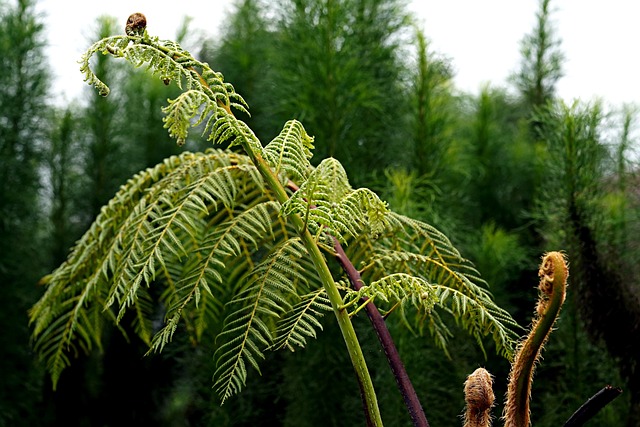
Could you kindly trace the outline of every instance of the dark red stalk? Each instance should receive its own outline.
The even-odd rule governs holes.
[[[365,305],[365,310],[377,335],[385,354],[413,423],[417,427],[429,427],[424,411],[400,357],[383,317],[372,301]],[[351,284],[355,290],[359,290],[363,285],[360,274],[356,268],[352,264],[338,240],[333,236],[334,248],[336,254],[336,258],[348,277]]]

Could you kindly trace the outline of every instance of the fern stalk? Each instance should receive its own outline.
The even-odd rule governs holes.
[[[430,427],[424,411],[395,345],[383,317],[373,302],[371,301],[364,305],[367,314],[371,322],[380,342],[406,406],[413,422],[413,425],[417,427]],[[347,275],[351,284],[355,290],[360,290],[363,285],[360,274],[350,261],[339,241],[334,236],[333,241],[337,260]]]
[[[529,403],[535,363],[539,360],[542,349],[558,316],[565,299],[568,270],[563,254],[559,252],[551,252],[544,255],[539,271],[540,280],[539,285],[540,295],[530,333],[519,347],[511,369],[504,415],[505,427],[528,427],[530,423],[530,414]]]

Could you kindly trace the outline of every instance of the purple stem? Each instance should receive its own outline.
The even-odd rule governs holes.
[[[366,312],[378,337],[405,403],[413,422],[413,425],[417,427],[429,427],[424,411],[403,364],[383,317],[372,301],[365,305]],[[351,262],[337,239],[333,236],[334,248],[336,254],[336,258],[347,275],[351,284],[355,290],[359,290],[363,286],[360,274]]]

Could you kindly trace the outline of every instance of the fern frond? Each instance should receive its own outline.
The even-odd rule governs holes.
[[[34,328],[32,337],[34,349],[45,362],[55,388],[62,372],[69,365],[71,356],[76,356],[81,352],[89,352],[94,345],[101,349],[101,338],[103,315],[95,316],[96,308],[101,312],[101,308],[92,300],[96,291],[92,288],[84,287],[84,283],[78,283],[60,290],[63,285],[52,283],[53,288],[61,292],[50,293],[47,299],[42,299],[29,311],[30,321]],[[50,282],[52,275],[45,279],[46,283]],[[57,298],[52,301],[52,294]]]
[[[151,345],[150,351],[160,352],[171,339],[179,323],[182,313],[193,299],[197,310],[202,291],[209,297],[215,297],[213,289],[219,294],[223,293],[224,280],[227,275],[224,271],[226,266],[223,260],[229,257],[236,257],[242,254],[242,240],[253,246],[257,249],[259,242],[266,236],[273,235],[271,228],[279,209],[279,204],[274,201],[266,201],[243,211],[238,215],[221,224],[216,225],[215,229],[208,235],[197,250],[201,257],[193,269],[185,274],[167,300],[168,308],[165,317],[165,326],[156,334]],[[201,329],[198,335],[202,333]]]
[[[308,178],[283,206],[283,215],[296,213],[305,219],[308,228],[316,234],[322,227],[330,234],[344,243],[348,237],[357,237],[363,230],[375,236],[379,234],[386,228],[387,206],[375,193],[368,189],[362,188],[355,190],[349,184],[346,173],[340,162],[335,159],[330,158],[321,162],[319,166],[311,172]]]
[[[352,305],[362,297],[377,299],[380,306],[400,304],[402,317],[409,306],[419,310],[418,326],[429,330],[438,345],[446,351],[446,345],[451,334],[439,311],[452,315],[458,324],[475,338],[481,348],[483,336],[491,335],[499,353],[510,358],[517,338],[518,325],[507,312],[496,305],[487,289],[481,287],[484,283],[469,261],[465,260],[445,236],[430,225],[390,212],[387,217],[388,228],[375,239],[362,234],[348,246],[348,253],[353,263],[361,265],[362,279],[369,284],[356,293],[353,289],[348,297]]]
[[[136,302],[133,306],[134,317],[132,323],[134,331],[138,337],[140,337],[145,344],[150,345],[154,332],[154,328],[153,324],[155,311],[155,303],[147,288],[143,287],[138,290],[136,297]]]
[[[118,300],[120,308],[118,318],[120,319],[128,307],[134,302],[136,293],[142,284],[150,284],[156,274],[156,265],[165,266],[165,256],[169,255],[178,259],[188,255],[184,248],[185,239],[194,234],[197,227],[191,218],[208,214],[209,206],[214,211],[218,205],[228,207],[232,204],[237,192],[235,175],[246,173],[252,166],[231,165],[224,167],[220,167],[195,178],[189,175],[183,176],[184,170],[180,169],[166,179],[181,179],[181,185],[171,192],[161,191],[149,194],[136,208],[131,215],[130,222],[124,226],[129,232],[122,236],[122,242],[115,243],[123,249],[114,267],[114,280],[107,301],[107,307]]]
[[[218,224],[207,218],[219,211],[218,222],[224,222],[237,203],[253,205],[266,200],[261,177],[247,157],[220,150],[210,150],[205,153],[187,153],[167,159],[161,164],[138,174],[128,182],[102,210],[94,223],[73,249],[66,262],[43,280],[47,287],[43,296],[30,310],[34,346],[47,363],[55,381],[69,361],[69,354],[99,345],[104,321],[118,324],[129,307],[132,311],[133,331],[149,344],[153,335],[152,321],[156,310],[154,301],[146,288],[159,279],[171,290],[164,295],[175,293],[177,299],[164,299],[165,307],[173,308],[172,315],[185,308],[190,298],[198,299],[202,288],[209,295],[201,280],[197,288],[184,287],[187,282],[181,282],[190,257],[198,257],[205,249],[201,249],[205,228],[214,228]],[[261,234],[265,228],[256,227],[254,219],[248,219],[245,227],[238,226],[238,238],[245,239],[252,226],[255,234]],[[271,207],[271,220],[278,218],[279,206]],[[207,314],[217,304],[207,298]]]
[[[180,94],[176,99],[168,101],[168,106],[163,108],[165,127],[168,129],[170,137],[176,139],[177,144],[181,146],[185,144],[188,134],[188,129],[192,126],[196,126],[204,121],[211,114],[216,115],[217,103],[213,101],[202,92],[195,90],[189,90]],[[192,118],[198,116],[200,117],[192,124]]]
[[[323,316],[324,312],[332,310],[330,302],[323,287],[301,297],[301,301],[297,303],[287,315],[279,321],[276,333],[276,338],[270,349],[277,350],[285,348],[295,352],[295,345],[304,349],[308,338],[316,338],[316,330],[322,330],[322,326],[319,319]]]
[[[447,262],[451,262],[459,266],[463,264],[465,269],[472,271],[473,269],[468,262],[464,260],[460,253],[445,235],[434,227],[424,222],[413,219],[393,212],[388,219],[390,226],[391,233],[396,232],[402,232],[391,247],[401,249],[407,248],[413,253],[418,253],[436,258]]]
[[[166,114],[165,125],[171,137],[175,138],[179,146],[185,143],[189,127],[195,126],[206,121],[205,132],[210,131],[209,139],[220,142],[231,138],[231,145],[238,143],[237,138],[243,138],[258,152],[262,151],[262,146],[248,126],[231,115],[231,108],[248,114],[248,106],[242,97],[236,93],[232,85],[224,81],[222,74],[211,70],[208,64],[197,60],[176,42],[150,37],[145,30],[142,35],[115,36],[103,39],[93,44],[81,58],[81,69],[87,83],[96,87],[100,95],[105,96],[109,94],[109,87],[97,77],[90,66],[90,58],[98,52],[124,58],[136,67],[146,66],[152,73],[164,81],[172,81],[185,90],[163,110]]]
[[[427,281],[422,278],[403,273],[395,273],[384,277],[369,284],[364,286],[359,290],[348,295],[348,300],[359,301],[363,298],[367,298],[369,301],[362,303],[365,304],[373,302],[377,299],[382,299],[384,302],[393,304],[397,302],[403,306],[409,302],[417,309],[429,314],[438,301],[433,288]]]
[[[212,116],[208,122],[205,131],[211,130],[207,139],[217,144],[227,143],[230,148],[243,145],[249,147],[255,155],[262,155],[263,148],[258,138],[248,126],[244,122],[237,119],[233,116],[228,114]]]
[[[284,126],[280,134],[269,143],[264,149],[264,157],[274,171],[278,174],[284,173],[288,178],[296,182],[305,182],[311,170],[310,160],[312,156],[313,142],[313,138],[308,135],[301,123],[295,120],[290,120]]]
[[[129,38],[126,36],[113,36],[101,40],[93,44],[83,56],[80,61],[80,70],[84,76],[84,81],[88,84],[96,88],[100,96],[108,96],[110,91],[107,85],[99,79],[91,69],[90,66],[90,60],[92,56],[98,52],[100,52],[104,55],[111,54],[114,56],[122,56],[122,51],[129,43]]]
[[[404,273],[394,273],[375,281],[348,295],[348,300],[357,301],[366,298],[371,301],[378,301],[395,305],[397,302],[404,311],[409,304],[420,312],[422,320],[435,338],[438,345],[446,351],[446,346],[450,333],[440,316],[433,313],[435,307],[441,308],[452,315],[461,326],[475,338],[480,348],[483,348],[482,338],[486,335],[492,336],[499,352],[506,356],[511,349],[510,343],[517,338],[506,325],[514,326],[515,324],[507,312],[498,307],[491,299],[487,291],[460,277],[457,286],[431,283],[423,278]]]
[[[271,323],[291,308],[290,298],[296,295],[296,282],[306,282],[306,273],[301,267],[299,260],[307,256],[305,248],[298,238],[291,238],[276,247],[248,276],[246,284],[230,304],[237,308],[228,316],[223,330],[218,339],[223,342],[215,351],[216,366],[214,387],[223,401],[241,390],[246,382],[247,371],[246,366],[247,362],[255,369],[259,371],[258,360],[264,357],[263,351],[273,343],[273,333]]]

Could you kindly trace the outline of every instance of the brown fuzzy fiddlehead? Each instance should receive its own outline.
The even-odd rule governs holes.
[[[483,368],[479,368],[469,375],[464,385],[464,390],[466,406],[466,411],[464,417],[464,427],[491,427],[491,410],[495,400],[495,396],[492,389],[493,379],[489,372]]]
[[[519,346],[510,372],[506,403],[504,413],[505,427],[528,427],[530,423],[530,415],[529,404],[532,380],[536,362],[557,318],[566,295],[566,286],[568,275],[568,268],[563,254],[559,252],[550,252],[543,257],[539,272],[540,281],[539,286],[540,293],[535,315],[529,335]]]
[[[141,13],[132,13],[129,17],[126,23],[125,28],[125,33],[129,36],[142,35],[147,26],[147,23],[145,15]]]

